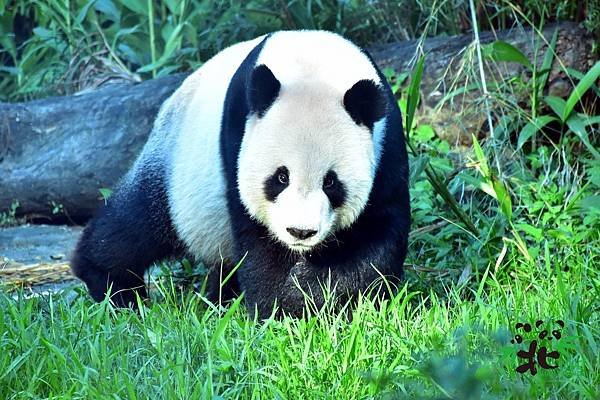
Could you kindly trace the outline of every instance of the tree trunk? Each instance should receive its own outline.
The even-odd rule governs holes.
[[[8,209],[15,200],[19,200],[18,214],[42,216],[54,219],[60,216],[82,221],[89,217],[101,202],[100,188],[111,188],[131,165],[147,138],[160,105],[180,84],[186,75],[180,74],[136,84],[124,84],[103,88],[79,95],[51,98],[24,103],[0,104],[0,211]],[[471,107],[456,111],[449,102],[442,111],[432,111],[446,93],[463,84],[469,75],[465,73],[465,66],[474,67],[476,60],[467,58],[473,38],[469,35],[450,37],[439,37],[425,40],[422,46],[427,58],[422,87],[424,109],[420,112],[441,132],[467,132],[466,138],[482,124],[482,111]],[[583,71],[591,65],[591,41],[584,30],[569,22],[544,28],[544,36],[549,42],[555,29],[560,27],[557,53],[565,65]],[[396,72],[411,71],[418,45],[415,40],[371,48],[372,57],[381,68],[392,67]],[[515,29],[506,31],[481,33],[481,42],[486,43],[498,38],[509,42],[519,48],[533,61],[536,49],[539,61],[547,46],[539,46],[532,30]],[[568,92],[570,84],[556,67],[550,79],[550,90]],[[499,65],[489,76],[500,78],[520,73],[519,65],[512,63]],[[475,102],[479,96],[478,92],[471,92],[467,98]]]

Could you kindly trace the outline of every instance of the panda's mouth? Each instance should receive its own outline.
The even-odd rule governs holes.
[[[288,245],[290,249],[299,252],[306,252],[312,250],[314,247],[314,245],[309,245],[299,242],[295,243],[288,244]]]

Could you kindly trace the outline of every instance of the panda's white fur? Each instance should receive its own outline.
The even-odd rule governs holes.
[[[333,230],[346,227],[354,222],[366,204],[373,180],[374,148],[371,135],[368,129],[357,125],[343,109],[340,99],[344,95],[335,92],[328,96],[313,96],[324,83],[317,81],[312,89],[288,87],[283,80],[279,98],[262,118],[251,117],[248,121],[240,153],[238,168],[238,183],[242,201],[251,215],[268,227],[275,237],[297,250],[319,243]],[[335,170],[347,188],[349,195],[344,205],[335,211],[330,207],[328,198],[322,190],[323,178],[329,169]],[[286,166],[290,172],[289,185],[277,198],[275,202],[270,202],[265,199],[262,187],[265,178],[280,166]],[[317,230],[317,235],[300,242],[285,231],[289,227]]]
[[[222,258],[232,260],[232,241],[229,215],[227,209],[225,187],[219,146],[222,109],[229,81],[241,62],[249,52],[262,38],[257,39],[237,44],[226,49],[207,62],[187,79],[172,97],[177,99],[177,112],[183,117],[181,124],[174,133],[178,136],[173,144],[170,174],[168,178],[168,190],[171,216],[179,238],[184,241],[191,253],[208,265],[218,265]],[[172,104],[168,104],[161,110],[161,114],[168,113]]]
[[[268,66],[282,85],[278,99],[263,118],[252,117],[248,119],[239,157],[239,188],[242,200],[250,215],[268,227],[273,236],[297,251],[307,250],[335,232],[352,224],[365,206],[371,187],[378,156],[374,142],[381,141],[364,126],[357,125],[343,108],[342,100],[345,92],[361,78],[380,82],[376,70],[356,46],[338,35],[321,31],[276,32],[267,40],[256,63]],[[222,258],[231,259],[231,233],[219,145],[222,107],[229,81],[244,58],[264,37],[237,44],[221,52],[189,77],[161,109],[156,131],[147,148],[164,150],[165,143],[172,147],[172,157],[170,161],[169,190],[170,211],[177,234],[196,257],[211,265],[218,264]],[[350,195],[342,208],[334,211],[321,188],[323,176],[333,167],[343,179]],[[281,165],[286,165],[290,171],[290,186],[272,203],[265,199],[262,186],[266,177]],[[318,230],[318,234],[301,242],[285,230],[289,227]],[[178,118],[159,126],[168,114],[179,114]],[[166,133],[177,136],[172,142],[163,140]]]
[[[176,233],[195,257],[208,265],[219,265],[223,259],[230,260],[232,252],[232,239],[229,214],[227,208],[220,148],[221,115],[228,84],[239,65],[249,52],[264,37],[260,37],[253,40],[236,44],[220,52],[187,78],[182,84],[162,106],[157,116],[152,133],[141,154],[121,184],[133,184],[148,162],[166,164],[169,211]]]

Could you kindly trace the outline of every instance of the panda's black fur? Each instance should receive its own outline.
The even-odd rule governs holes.
[[[248,115],[254,113],[261,117],[277,99],[281,86],[268,68],[256,67],[257,60],[269,36],[265,36],[249,53],[237,69],[228,86],[221,119],[220,147],[233,242],[233,259],[225,263],[225,271],[212,271],[209,296],[213,300],[222,300],[243,292],[249,310],[257,310],[262,318],[270,315],[276,303],[285,314],[301,316],[305,302],[303,291],[310,294],[317,306],[324,302],[322,287],[329,280],[342,300],[366,290],[383,275],[393,280],[401,278],[410,222],[410,211],[408,187],[408,165],[400,114],[396,101],[386,80],[367,54],[380,80],[380,84],[367,80],[359,80],[343,97],[344,108],[356,123],[372,130],[375,122],[383,116],[387,118],[386,129],[371,191],[366,205],[359,217],[350,227],[335,232],[335,239],[306,254],[293,253],[283,244],[271,238],[266,227],[250,216],[244,206],[238,188],[238,158]],[[85,282],[93,298],[100,302],[110,288],[113,301],[120,306],[134,303],[135,293],[145,298],[144,272],[154,262],[170,256],[180,256],[186,253],[186,246],[179,238],[169,211],[169,189],[166,182],[170,158],[165,153],[160,160],[146,163],[142,160],[141,174],[130,184],[120,186],[84,230],[72,260],[73,272]],[[220,290],[218,280],[220,276],[225,276],[236,262],[243,258],[243,262],[226,287]],[[332,189],[337,193],[327,194],[333,206],[335,195],[342,203],[346,195],[342,182]],[[266,179],[264,189],[267,199],[269,190],[274,190]]]
[[[184,254],[183,247],[176,235],[169,212],[164,168],[156,165],[146,165],[144,169],[145,173],[135,185],[126,187],[129,190],[116,190],[111,197],[88,224],[82,233],[71,261],[71,266],[74,273],[85,282],[93,299],[97,301],[103,300],[109,286],[112,294],[111,299],[117,305],[137,304],[134,291],[122,289],[134,288],[142,298],[146,297],[144,274],[147,268],[154,262],[171,256]]]

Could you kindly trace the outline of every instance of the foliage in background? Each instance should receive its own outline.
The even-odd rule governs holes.
[[[553,58],[554,44],[550,44],[545,57],[538,66],[510,44],[499,41],[488,45],[484,53],[493,63],[520,62],[533,70],[533,78],[525,81],[519,76],[508,80],[518,87],[500,85],[492,88],[493,117],[497,143],[489,137],[484,148],[473,135],[473,149],[465,152],[452,151],[448,143],[440,139],[433,126],[419,123],[415,113],[419,100],[418,84],[421,76],[423,60],[419,61],[409,86],[402,85],[406,77],[392,78],[394,91],[407,93],[399,96],[411,154],[411,196],[413,200],[413,246],[417,246],[420,256],[430,252],[425,265],[418,265],[416,271],[437,272],[439,276],[452,275],[462,283],[490,268],[490,259],[503,257],[522,257],[525,262],[522,268],[537,268],[544,253],[551,249],[555,254],[577,243],[599,245],[597,235],[600,230],[600,141],[599,129],[600,123],[595,94],[600,73],[600,61],[587,72],[566,71],[571,80],[577,83],[567,100],[545,96],[547,77]],[[458,251],[473,253],[468,257],[459,257],[454,268],[450,266],[456,258],[449,256]],[[530,108],[516,106],[516,99],[527,95],[525,102]],[[491,151],[491,145],[500,146],[500,152]],[[426,288],[436,284],[435,280],[427,282]],[[497,170],[494,165],[503,165],[502,170]],[[584,100],[591,93],[591,101]]]
[[[9,209],[0,213],[0,228],[4,227],[8,227],[18,225],[22,222],[17,216],[17,210],[20,205],[18,201],[14,201]]]
[[[249,1],[227,0],[0,0],[0,100],[21,100],[72,92],[97,85],[112,79],[144,79],[193,69],[228,45],[279,29],[324,29],[341,33],[363,45],[428,36],[457,34],[471,31],[468,2],[460,0],[374,0],[255,0]],[[562,19],[584,21],[589,30],[599,31],[600,2],[593,0],[584,6],[568,0],[528,0],[521,4],[498,0],[491,2],[482,2],[477,7],[482,29],[508,28],[523,18],[536,25]]]

